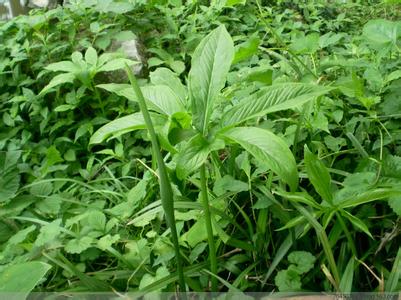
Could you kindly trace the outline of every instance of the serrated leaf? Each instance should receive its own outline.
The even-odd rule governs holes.
[[[43,213],[48,214],[57,214],[60,210],[63,199],[60,195],[54,194],[39,201],[35,203],[36,208]]]
[[[105,251],[110,248],[113,244],[120,240],[120,236],[119,234],[115,235],[112,236],[108,234],[109,235],[104,236],[98,240],[97,244],[98,248],[104,251]]]
[[[277,273],[277,274],[275,278],[275,283],[278,288],[280,292],[293,292],[301,290],[301,279],[298,273],[292,270],[282,270]]]
[[[18,190],[20,182],[20,175],[19,175],[17,170],[13,171],[1,174],[0,179],[0,203],[5,203],[9,201],[10,199],[14,198]]]
[[[213,191],[217,196],[220,196],[227,192],[232,192],[239,193],[244,191],[248,191],[249,187],[248,184],[239,180],[234,179],[231,175],[226,175],[221,178],[217,179],[214,184]]]
[[[278,175],[285,182],[291,187],[291,190],[296,190],[298,183],[298,173],[295,159],[284,140],[268,130],[254,127],[236,127],[222,133],[222,136],[226,138],[230,141],[239,144],[259,161],[259,163],[266,166]]]
[[[41,227],[39,235],[38,235],[34,244],[37,246],[42,246],[52,241],[57,238],[60,233],[62,229],[60,226],[61,226],[61,219],[58,219]]]
[[[303,274],[306,273],[312,269],[316,259],[311,253],[304,251],[294,251],[288,255],[288,261],[293,264],[290,268],[295,271],[299,274]]]
[[[92,227],[94,230],[103,231],[104,231],[106,223],[106,216],[101,211],[95,210],[94,211],[90,211],[87,215],[87,221],[88,225]]]
[[[193,116],[193,123],[200,132],[205,132],[214,107],[215,100],[225,84],[227,75],[234,55],[234,49],[233,42],[230,36],[224,26],[219,26],[203,39],[194,52],[192,59],[192,66],[188,76],[189,90]]]
[[[90,247],[91,247],[93,240],[91,237],[86,236],[78,239],[73,239],[67,242],[67,243],[64,248],[66,252],[73,254],[77,254],[82,253],[82,252]]]

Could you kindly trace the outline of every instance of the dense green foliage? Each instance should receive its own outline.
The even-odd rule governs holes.
[[[0,277],[0,291],[123,291],[176,291],[179,280],[177,262],[183,265],[186,289],[193,291],[401,291],[401,12],[398,1],[303,1],[221,0],[211,1],[151,0],[147,1],[77,0],[66,6],[47,11],[36,10],[0,24]],[[116,74],[134,62],[111,50],[113,43],[135,38],[143,43],[147,58],[146,69],[138,80],[115,82]],[[178,243],[171,231],[177,228]]]

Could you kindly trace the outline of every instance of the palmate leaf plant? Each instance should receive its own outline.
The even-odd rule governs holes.
[[[179,79],[168,69],[158,69],[151,76],[151,85],[142,86],[141,91],[150,110],[150,116],[156,124],[160,124],[160,119],[165,119],[165,124],[156,131],[163,149],[168,151],[172,157],[178,179],[194,181],[188,177],[198,171],[200,176],[198,181],[199,195],[203,207],[209,252],[210,272],[215,275],[211,277],[211,291],[217,291],[217,276],[219,271],[216,253],[216,242],[214,237],[217,233],[215,228],[216,220],[213,214],[208,181],[211,165],[219,151],[223,151],[232,145],[239,145],[255,158],[258,163],[273,171],[284,185],[288,185],[290,191],[296,192],[298,184],[298,172],[295,159],[284,140],[269,130],[258,127],[242,125],[270,113],[297,107],[330,92],[332,88],[313,84],[293,83],[278,84],[264,87],[256,93],[242,99],[221,114],[216,113],[223,105],[221,91],[225,86],[226,79],[234,56],[234,44],[224,26],[219,26],[205,37],[200,43],[193,54],[191,69],[188,76],[188,87],[183,86]],[[90,140],[92,144],[99,143],[109,138],[134,130],[143,129],[146,125],[140,112],[113,121],[96,131]],[[139,103],[138,95],[129,85],[117,84],[108,84],[97,86]]]

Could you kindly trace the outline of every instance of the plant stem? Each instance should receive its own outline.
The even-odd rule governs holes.
[[[336,212],[336,215],[343,230],[348,241],[350,249],[353,255],[353,256],[357,257],[357,251],[355,245],[355,244],[349,231],[340,213]]]
[[[186,288],[181,256],[180,251],[174,211],[174,204],[173,193],[171,185],[162,155],[161,154],[159,144],[156,133],[154,129],[150,115],[147,109],[146,102],[135,77],[130,68],[126,64],[125,68],[132,87],[138,99],[139,106],[144,118],[151,139],[152,147],[154,148],[158,166],[159,173],[161,201],[163,209],[165,214],[166,222],[171,231],[171,238],[175,251],[180,292],[185,292]]]
[[[315,218],[311,215],[309,211],[302,206],[296,203],[292,203],[295,208],[304,216],[315,230],[318,237],[321,243],[332,273],[335,282],[335,286],[338,287],[340,282],[339,274],[333,253],[331,249],[329,241],[326,233],[323,228]]]
[[[281,38],[275,31],[268,23],[265,19],[263,11],[261,6],[259,2],[259,0],[256,0],[256,1],[261,19],[265,26],[272,34],[278,43],[280,47],[284,48],[290,55],[291,56],[308,71],[311,75],[317,79],[318,77],[298,56],[298,55],[294,53],[291,49],[289,49]]]
[[[206,227],[208,239],[209,251],[209,256],[211,272],[217,276],[217,261],[215,245],[211,220],[211,216],[208,197],[207,183],[206,172],[206,167],[204,163],[200,169],[201,190],[202,202],[204,210]],[[211,278],[211,286],[212,292],[217,291],[217,278],[213,276]]]

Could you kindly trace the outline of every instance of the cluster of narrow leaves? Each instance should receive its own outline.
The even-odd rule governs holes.
[[[82,0],[46,13],[38,11],[1,25],[0,35],[8,41],[0,46],[0,111],[4,122],[0,128],[0,290],[27,293],[34,288],[44,291],[176,291],[178,282],[180,291],[333,291],[345,293],[353,291],[396,291],[400,289],[401,161],[399,93],[401,85],[400,61],[401,35],[400,22],[391,20],[399,6],[380,6],[375,14],[394,8],[386,19],[369,19],[373,13],[366,5],[348,3],[341,7],[316,1],[316,5],[278,1],[270,6],[258,1],[194,1],[189,5],[176,1],[141,2]],[[114,43],[135,36],[128,28],[136,25],[148,48],[149,76],[138,81],[129,74],[132,84],[108,82],[109,73],[136,63],[107,48]],[[358,21],[351,24],[352,12],[360,14]],[[12,278],[24,280],[25,284],[17,284]],[[58,22],[56,31],[52,22]]]

